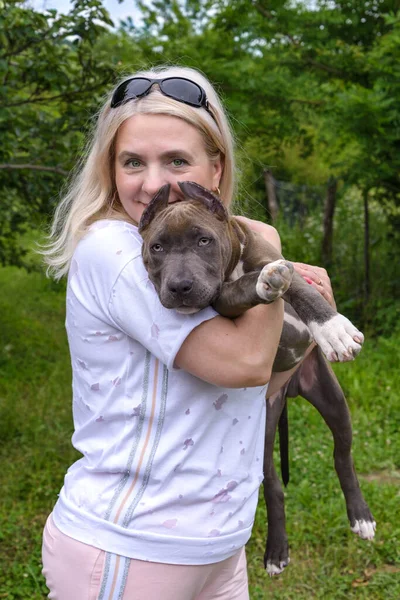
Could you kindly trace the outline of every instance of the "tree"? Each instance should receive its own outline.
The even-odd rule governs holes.
[[[399,222],[400,178],[400,96],[399,92],[400,24],[399,0],[357,0],[351,1],[319,0],[311,6],[309,2],[292,2],[288,0],[189,0],[183,1],[158,0],[142,5],[145,26],[130,28],[131,37],[145,48],[151,62],[180,62],[202,68],[219,87],[234,118],[235,129],[240,140],[240,161],[252,198],[259,199],[259,206],[252,210],[253,216],[266,217],[266,198],[263,173],[267,167],[277,179],[313,184],[337,180],[338,200],[353,187],[361,192],[365,214],[364,285],[365,295],[373,296],[370,282],[377,276],[376,268],[369,259],[372,234],[368,229],[368,210],[373,198],[374,211],[380,205],[386,214],[386,236],[393,240],[393,260],[398,251],[394,250]],[[386,272],[385,290],[388,298],[398,295],[399,278]],[[332,229],[330,222],[331,209],[326,216],[327,237],[323,251],[329,259]],[[365,310],[362,294],[353,305]],[[250,207],[244,192],[241,201],[247,211]],[[357,269],[357,278],[363,277],[362,268]],[[357,223],[357,231],[362,231],[362,223]]]
[[[70,12],[65,15],[49,9],[42,13],[29,7],[22,0],[4,1],[0,16],[0,134],[2,142],[0,149],[0,264],[20,264],[24,253],[19,243],[19,234],[36,225],[50,213],[60,189],[77,157],[77,153],[82,143],[82,131],[88,124],[88,116],[93,112],[104,89],[114,78],[114,71],[110,62],[96,54],[96,42],[112,21],[99,0],[75,0]]]

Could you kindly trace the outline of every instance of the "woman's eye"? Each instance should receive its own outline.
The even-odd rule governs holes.
[[[173,165],[177,167],[184,166],[182,165],[187,164],[187,160],[186,162],[185,160],[180,158],[175,158],[177,159],[173,159]]]
[[[199,239],[198,244],[200,246],[205,246],[210,244],[212,240],[209,238],[203,237]]]
[[[162,252],[163,250],[163,246],[162,248],[161,244],[154,244],[151,246],[151,250],[155,252]]]
[[[133,168],[137,168],[141,166],[141,162],[137,159],[130,159],[126,162],[126,166],[133,167]]]

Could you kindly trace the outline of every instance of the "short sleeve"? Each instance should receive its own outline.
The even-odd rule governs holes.
[[[174,310],[163,307],[153,285],[149,279],[141,258],[137,256],[127,263],[119,274],[112,288],[109,303],[109,309],[110,315],[117,327],[126,334],[139,342],[170,369],[172,369],[176,355],[187,336],[200,324],[215,317],[218,313],[210,306],[192,315],[183,315]]]

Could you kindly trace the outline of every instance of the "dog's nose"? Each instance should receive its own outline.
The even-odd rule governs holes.
[[[193,287],[193,280],[185,279],[183,280],[170,281],[168,285],[169,291],[174,294],[181,295],[185,295],[189,293],[192,289]]]

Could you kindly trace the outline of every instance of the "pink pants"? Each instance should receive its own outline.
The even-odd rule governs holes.
[[[221,562],[208,565],[178,565],[149,562],[117,556],[70,538],[59,531],[50,514],[44,530],[42,551],[43,571],[50,593],[47,597],[54,600],[249,600],[245,552],[244,547],[232,557]]]

